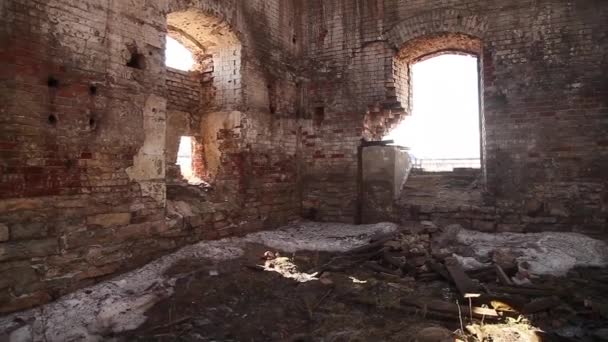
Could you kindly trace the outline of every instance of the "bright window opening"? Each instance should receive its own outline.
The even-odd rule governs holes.
[[[430,171],[450,171],[454,168],[461,167],[480,168],[480,138],[478,76],[477,58],[467,55],[445,54],[418,62],[412,65],[412,115],[405,118],[386,138],[394,140],[397,145],[409,147],[415,167]]]
[[[179,144],[178,151],[177,160],[176,164],[179,165],[182,176],[190,183],[194,183],[198,181],[198,177],[195,176],[193,168],[193,145],[192,138],[188,136],[182,136]]]
[[[168,36],[167,37],[166,43],[165,58],[165,65],[169,67],[184,71],[188,71],[193,69],[195,62],[194,58],[191,52],[183,45],[176,40]]]

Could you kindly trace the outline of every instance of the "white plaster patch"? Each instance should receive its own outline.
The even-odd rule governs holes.
[[[303,222],[293,224],[277,230],[260,232],[251,234],[245,237],[245,241],[263,244],[270,247],[287,252],[294,252],[303,250],[337,252],[343,252],[368,243],[371,237],[376,234],[387,233],[393,232],[397,229],[397,225],[393,223],[381,223],[365,225],[357,225],[337,223]]]
[[[520,265],[525,262],[530,266],[526,269],[530,274],[562,276],[575,267],[602,267],[608,265],[608,246],[605,242],[577,233],[551,232],[535,233],[502,233],[498,234],[484,233],[460,229],[455,233],[453,243],[467,246],[471,248],[476,256],[483,259],[491,257],[492,253],[499,249],[512,251],[514,255],[519,255],[516,259]]]
[[[165,172],[165,155],[166,103],[166,99],[152,94],[147,97],[143,111],[144,121],[144,128],[145,138],[143,144],[134,158],[133,166],[126,169],[127,174],[131,180],[138,182],[141,187],[142,194],[152,198],[164,206],[166,201],[166,191],[164,182]]]

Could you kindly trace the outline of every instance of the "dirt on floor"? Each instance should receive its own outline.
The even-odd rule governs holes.
[[[237,259],[219,262],[202,259],[181,260],[167,271],[167,275],[178,278],[173,295],[147,310],[148,321],[135,330],[112,337],[119,341],[438,341],[603,341],[607,325],[605,307],[606,288],[605,278],[598,279],[598,274],[608,274],[605,269],[577,269],[575,279],[550,277],[543,280],[554,291],[545,291],[537,287],[525,287],[524,293],[554,299],[533,314],[522,316],[510,304],[499,303],[495,309],[501,317],[472,316],[455,286],[448,281],[425,271],[423,264],[409,274],[391,272],[389,265],[361,260],[374,260],[369,252],[338,254],[311,252],[283,253],[258,244],[248,243],[243,256]],[[487,278],[487,273],[471,273],[472,277]],[[463,308],[460,312],[452,310],[458,300]],[[411,307],[420,301],[428,302],[430,306]],[[509,298],[532,299],[518,294],[511,294]],[[442,309],[450,302],[453,307]],[[547,297],[550,292],[556,296]]]
[[[183,274],[176,286],[174,295],[158,304],[147,312],[148,321],[135,331],[120,336],[123,341],[308,341],[409,341],[425,328],[446,326],[445,322],[438,323],[412,314],[405,314],[397,309],[402,296],[417,293],[448,299],[454,297],[451,289],[443,283],[430,283],[417,289],[414,279],[392,282],[376,279],[370,271],[363,269],[342,273],[325,273],[320,280],[301,282],[286,278],[279,273],[266,271],[257,265],[264,265],[263,257],[268,248],[260,245],[249,244],[245,254],[242,258],[216,264],[202,260],[186,260],[177,264],[168,271],[172,275]],[[330,253],[297,253],[287,255],[297,266],[299,270],[311,269],[329,260]],[[447,325],[450,330],[458,328],[457,323]]]
[[[245,237],[201,242],[187,247],[110,281],[77,291],[45,306],[0,318],[0,341],[271,341],[467,341],[519,342],[550,341],[608,341],[608,248],[606,242],[571,233],[510,234],[488,234],[470,231],[451,225],[440,227],[431,222],[424,221],[406,226],[385,223],[359,226],[340,224],[301,222],[274,231],[255,233]]]

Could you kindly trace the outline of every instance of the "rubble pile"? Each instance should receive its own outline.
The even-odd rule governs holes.
[[[321,282],[332,284],[337,274],[357,275],[357,281],[374,283],[382,282],[401,289],[408,288],[396,299],[398,303],[392,309],[433,319],[464,322],[461,329],[483,341],[495,334],[481,323],[496,323],[505,327],[502,331],[520,335],[557,336],[578,341],[583,340],[596,341],[608,325],[608,270],[604,268],[606,245],[601,241],[581,236],[565,236],[560,240],[561,233],[544,233],[542,238],[533,234],[526,235],[536,243],[525,241],[525,236],[505,236],[495,235],[496,248],[487,248],[480,254],[469,234],[480,234],[479,239],[487,241],[492,234],[473,233],[451,225],[442,229],[429,222],[422,222],[418,226],[405,228],[372,237],[368,243],[342,254],[336,255],[325,262],[306,271],[320,278]],[[418,290],[431,282],[447,282],[456,295],[446,298],[426,297]],[[386,307],[381,298],[369,298],[368,294],[359,296],[355,294],[350,300],[355,303]],[[572,241],[569,246],[558,243],[556,251],[542,245],[542,241],[563,241]],[[567,258],[560,264],[558,251],[567,251]],[[511,247],[502,238],[516,239],[518,244]],[[520,324],[524,316],[526,324]],[[542,265],[553,265],[549,269]]]
[[[403,227],[390,223],[359,225],[301,222],[275,231],[250,234],[244,237],[202,242],[188,247],[120,277],[74,293],[46,306],[0,318],[0,341],[106,341],[371,341],[508,341],[512,342],[555,341],[608,341],[608,271],[606,267],[608,248],[604,242],[572,233],[492,234],[469,231],[455,225],[439,226],[425,221]]]

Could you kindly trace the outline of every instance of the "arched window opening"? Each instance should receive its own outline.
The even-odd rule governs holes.
[[[169,36],[166,37],[165,60],[165,66],[173,68],[179,70],[185,71],[189,71],[193,70],[196,62],[194,57],[191,51],[182,44],[175,39]]]
[[[478,64],[477,57],[463,54],[443,53],[440,55],[422,60],[411,65],[411,80],[410,84],[411,100],[411,115],[406,117],[389,135],[386,139],[393,139],[396,144],[408,147],[415,167],[428,171],[451,171],[455,168],[480,168],[480,140],[478,72]]]
[[[480,72],[483,68],[483,61],[478,58],[482,55],[482,43],[479,38],[462,33],[440,32],[415,38],[405,41],[393,59],[393,73],[392,82],[387,89],[387,100],[395,101],[388,112],[384,112],[384,117],[368,121],[377,126],[370,125],[370,132],[379,132],[380,137],[393,140],[399,145],[409,148],[414,168],[430,171],[452,171],[456,168],[481,168],[483,177],[485,144],[484,129],[483,98],[479,95],[483,92],[484,81]]]
[[[241,84],[241,52],[242,46],[236,34],[224,18],[195,8],[177,8],[167,15],[167,29],[165,59],[166,68],[167,124],[166,138],[168,147],[166,151],[167,178],[180,187],[185,179],[191,184],[200,184],[203,180],[211,184],[221,171],[221,157],[220,144],[223,143],[219,131],[232,123],[224,113],[236,111],[243,102],[243,88]]]

